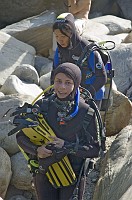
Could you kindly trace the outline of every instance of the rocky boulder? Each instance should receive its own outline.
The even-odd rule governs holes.
[[[12,173],[11,168],[11,164],[9,155],[8,155],[4,149],[0,147],[0,198],[1,196],[4,200],[5,194],[6,196],[7,189],[9,185]]]
[[[125,127],[129,124],[130,119],[132,115],[132,102],[124,95],[120,92],[115,90],[113,90],[113,104],[108,111],[106,115],[106,135],[109,136],[116,135],[118,133]],[[102,111],[102,115],[104,118],[104,114]]]
[[[39,83],[39,76],[35,68],[32,66],[28,64],[22,64],[24,65],[20,65],[16,67],[12,74],[15,75],[21,80],[28,83],[34,83],[38,85]]]
[[[53,11],[53,10],[57,13],[63,12],[67,8],[64,6],[64,2],[61,0],[24,0],[18,1],[20,0],[13,0],[7,1],[9,0],[5,0],[0,2],[0,26],[1,28],[6,26],[7,25],[12,24],[16,22],[20,21],[29,17],[37,15],[43,12],[44,11],[49,10]]]
[[[17,23],[10,25],[3,29],[1,30],[4,32],[14,37],[19,40],[28,44],[34,47],[35,48],[38,55],[40,54],[44,56],[48,56],[49,52],[48,51],[52,46],[52,26],[55,20],[55,16],[56,17],[54,12],[45,11],[39,15],[31,17],[32,18],[25,19]]]
[[[132,199],[132,186],[131,188],[132,180],[132,158],[131,154],[132,144],[132,126],[130,125],[126,127],[120,132],[108,151],[102,164],[102,167],[99,180],[98,181],[94,194],[93,200],[109,200],[107,199],[117,200],[122,199],[120,200]],[[126,199],[124,198],[127,197]]]
[[[0,86],[2,86],[5,81],[10,74],[15,70],[16,66],[23,64],[27,64],[34,65],[34,56],[36,52],[35,49],[27,44],[24,43],[7,34],[0,31],[0,47],[1,51],[0,58]]]
[[[15,186],[16,188],[21,189],[27,190],[31,190],[31,184],[32,176],[30,172],[28,167],[27,166],[27,162],[24,157],[22,153],[20,152],[16,154],[11,157],[12,168],[13,174],[11,181],[11,184]]]
[[[2,147],[9,155],[13,155],[19,151],[18,144],[17,146],[16,139],[16,134],[12,135],[9,137],[8,135],[9,131],[16,127],[11,123],[13,120],[13,116],[11,119],[10,115],[17,107],[23,105],[25,101],[26,102],[31,103],[34,99],[34,97],[27,95],[21,95],[15,94],[17,95],[6,95],[0,98],[0,147]],[[10,119],[10,124],[9,122]]]
[[[129,33],[131,29],[131,20],[128,20],[114,16],[110,15],[104,15],[106,16],[102,16],[95,18],[91,19],[91,21],[96,22],[97,24],[97,22],[105,25],[109,30],[109,34],[112,35],[118,34],[121,33]]]
[[[17,94],[18,92],[18,94],[29,95],[34,96],[34,98],[39,95],[42,91],[42,90],[38,85],[34,84],[27,83],[23,81],[21,81],[18,77],[14,75],[10,75],[6,80],[4,84],[3,85],[0,90],[2,90],[0,91],[7,95],[13,94]]]

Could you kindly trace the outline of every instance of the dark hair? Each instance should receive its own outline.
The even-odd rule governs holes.
[[[53,32],[57,29],[59,29],[61,33],[65,35],[70,38],[72,35],[72,28],[70,24],[66,22],[62,22],[58,20],[56,20],[56,21],[53,25]]]
[[[59,15],[56,20],[54,24],[53,25],[53,32],[57,29],[59,29],[60,30],[62,34],[66,35],[66,36],[71,38],[72,35],[75,29],[75,21],[74,16],[70,13],[63,13]]]

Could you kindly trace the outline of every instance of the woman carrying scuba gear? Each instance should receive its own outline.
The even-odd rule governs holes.
[[[37,146],[25,135],[23,131],[18,132],[16,137],[18,145],[27,153],[38,158],[39,162],[39,169],[37,173],[34,173],[34,183],[37,196],[39,200],[66,200],[70,199],[74,190],[77,184],[74,182],[65,187],[55,188],[52,185],[45,174],[45,165],[47,161],[51,160],[50,165],[62,159],[66,154],[70,161],[72,167],[77,178],[78,178],[79,174],[82,164],[86,158],[93,158],[98,157],[100,149],[97,132],[98,132],[98,123],[93,109],[89,105],[85,103],[84,99],[80,98],[79,91],[78,89],[81,81],[81,72],[78,66],[74,64],[70,63],[63,63],[57,67],[52,75],[53,80],[54,84],[54,93],[43,98],[37,101],[35,105],[39,106],[40,110],[49,126],[52,128],[56,136],[51,136],[53,142],[49,142],[47,146],[45,145],[41,145]],[[84,128],[83,123],[84,119],[88,121],[88,128]],[[54,155],[54,149],[57,149],[58,154]],[[90,118],[87,116],[90,115]]]
[[[53,32],[55,36],[57,43],[57,47],[56,51],[54,55],[53,68],[54,69],[60,64],[66,62],[70,62],[75,64],[79,66],[81,70],[82,74],[82,77],[81,86],[87,89],[91,93],[93,98],[95,99],[97,104],[100,109],[101,107],[101,100],[103,99],[105,90],[104,86],[107,80],[107,77],[105,68],[101,57],[99,52],[97,51],[92,51],[84,63],[83,66],[78,65],[78,60],[84,50],[85,47],[88,47],[90,50],[89,44],[91,43],[80,36],[79,35],[76,29],[75,24],[74,16],[70,13],[62,13],[62,14],[58,16],[54,24],[53,25]],[[52,75],[51,77],[51,82],[52,80]]]

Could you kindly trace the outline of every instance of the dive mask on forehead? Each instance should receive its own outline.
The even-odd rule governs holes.
[[[56,29],[58,29],[65,35],[69,37],[71,37],[75,28],[74,19],[73,15],[70,13],[63,13],[59,15],[56,20],[53,26],[53,31]]]

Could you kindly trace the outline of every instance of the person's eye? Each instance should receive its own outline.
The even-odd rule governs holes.
[[[61,80],[55,80],[55,83],[60,84],[61,82]]]
[[[71,82],[66,82],[67,87],[68,86],[72,84]]]

